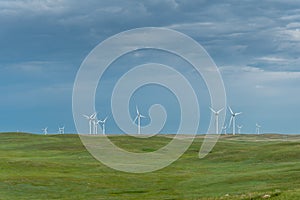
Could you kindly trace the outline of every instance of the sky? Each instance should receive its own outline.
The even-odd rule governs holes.
[[[144,27],[160,27],[172,29],[186,34],[203,46],[219,68],[227,92],[227,102],[235,112],[243,112],[237,119],[237,124],[243,125],[242,133],[255,133],[255,123],[261,124],[261,132],[270,133],[299,133],[300,129],[299,117],[300,103],[300,2],[291,0],[239,1],[234,0],[220,1],[149,0],[141,1],[92,0],[82,1],[60,0],[0,0],[0,95],[0,131],[22,131],[40,133],[45,126],[49,132],[56,133],[59,126],[65,126],[65,132],[76,133],[72,112],[72,93],[74,81],[81,64],[86,57],[99,43],[112,36],[126,30]],[[180,61],[159,51],[146,51],[134,52],[125,59],[121,58],[106,73],[97,90],[97,109],[100,118],[108,116],[107,132],[114,133],[120,132],[112,117],[109,104],[110,91],[120,74],[132,64],[145,62],[153,60],[177,66]],[[177,99],[166,89],[156,86],[146,86],[135,92],[129,109],[134,119],[135,105],[148,117],[149,105],[161,102],[169,113],[163,132],[176,132],[180,118]],[[195,79],[197,94],[201,101],[201,119],[199,133],[204,133],[211,116],[208,106],[210,105],[204,83],[193,74],[186,78]],[[227,108],[226,122],[228,126],[229,113]],[[149,123],[149,117],[143,121],[142,125]],[[186,64],[182,64],[180,70],[186,70]],[[125,66],[122,70],[117,65]]]

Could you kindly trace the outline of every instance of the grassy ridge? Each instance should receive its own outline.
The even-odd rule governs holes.
[[[197,138],[186,153],[177,161],[165,168],[155,172],[143,174],[132,174],[114,171],[95,160],[84,148],[77,135],[37,135],[17,133],[1,133],[0,138],[0,199],[142,199],[261,199],[266,194],[277,200],[286,199],[300,199],[300,141],[286,141],[284,136],[269,135],[265,136],[250,136],[222,137],[209,155],[203,159],[198,158],[198,152],[203,138]],[[135,152],[146,152],[153,151],[167,143],[171,139],[163,136],[157,136],[150,139],[137,139],[126,136],[114,136],[110,139],[120,147]]]

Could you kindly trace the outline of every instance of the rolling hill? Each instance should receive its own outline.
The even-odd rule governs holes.
[[[113,199],[223,199],[274,199],[278,200],[287,199],[300,199],[300,139],[299,135],[287,136],[274,134],[258,135],[222,136],[212,151],[203,159],[198,159],[198,153],[203,137],[196,138],[192,145],[181,158],[169,166],[156,172],[141,174],[133,174],[116,171],[107,167],[93,158],[85,149],[78,136],[74,134],[56,135],[38,135],[23,133],[0,133],[0,199]],[[111,136],[110,139],[119,146],[132,152],[147,152],[156,150],[170,141],[169,136],[159,135],[148,139],[140,139],[127,136]]]

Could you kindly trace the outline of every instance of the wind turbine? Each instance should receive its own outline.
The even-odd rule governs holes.
[[[215,117],[215,130],[217,135],[219,132],[218,122],[219,114],[224,108],[221,109],[217,111],[216,112],[213,108],[209,107],[212,112],[214,113]]]
[[[92,134],[92,122],[95,120],[97,113],[93,113],[93,114],[89,116],[87,115],[83,115],[89,122],[89,134]]]
[[[136,107],[136,111],[137,115],[134,121],[134,124],[137,119],[138,121],[138,134],[142,133],[140,131],[140,124],[141,118],[147,118],[145,116],[141,115],[139,111],[137,105]]]
[[[59,134],[64,134],[64,128],[66,127],[62,126],[64,127],[59,127]]]
[[[97,127],[98,129],[97,124],[99,123],[97,117],[96,119],[97,114],[96,113],[93,119],[92,118],[93,130],[93,134],[97,135],[97,129],[98,131]]]
[[[240,133],[241,135],[241,130],[243,126],[242,125],[238,126],[240,125],[237,125],[239,135]]]
[[[103,120],[99,120],[99,121],[102,125],[102,134],[105,135],[105,124],[108,117],[107,117]]]
[[[229,108],[231,115],[229,126],[230,128],[231,122],[233,123],[232,127],[233,131],[232,129],[233,135],[235,135],[235,117],[238,115],[242,114],[242,112],[236,113],[234,113],[230,107]]]
[[[94,132],[97,136],[98,132],[98,126],[101,121],[102,120],[99,120],[95,119],[94,121],[93,119],[94,127]]]
[[[102,123],[102,132],[104,136],[105,132],[105,123],[107,119],[107,117],[103,120],[99,120],[95,119],[94,121],[95,125],[94,129],[95,127],[94,132],[95,130],[95,134],[98,134],[98,127],[99,123]]]
[[[227,125],[225,124],[226,125],[222,127],[222,131],[223,129],[224,131],[225,136],[227,133],[226,129],[227,131]]]
[[[260,130],[261,126],[257,123],[256,124],[256,133],[259,134],[260,134]]]
[[[43,129],[42,128],[44,135],[46,135],[49,133],[47,131],[48,127],[47,127]]]

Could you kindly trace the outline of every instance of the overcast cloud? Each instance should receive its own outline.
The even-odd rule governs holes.
[[[70,132],[74,131],[71,109],[72,84],[82,61],[93,48],[106,38],[125,30],[141,27],[167,27],[184,33],[196,40],[206,49],[220,69],[225,83],[228,97],[228,102],[235,110],[243,112],[238,123],[243,124],[245,132],[254,132],[256,122],[261,123],[263,132],[299,133],[300,127],[297,122],[300,98],[299,88],[300,82],[300,2],[283,0],[249,1],[214,1],[156,0],[138,1],[94,0],[82,1],[60,0],[26,0],[22,1],[0,0],[0,84],[0,117],[1,131],[14,131],[18,129],[37,132],[46,125],[51,130],[56,131],[58,124],[66,124]]]

